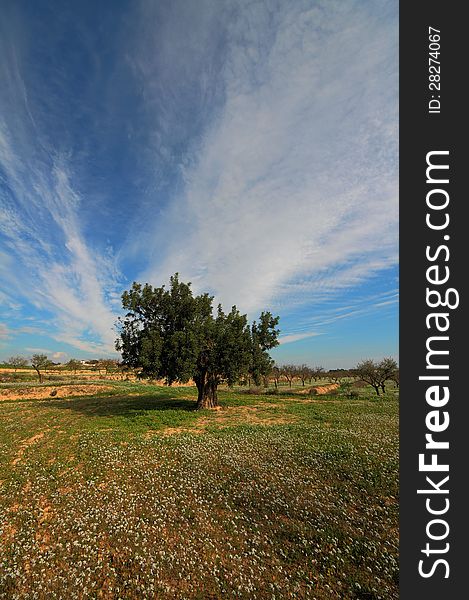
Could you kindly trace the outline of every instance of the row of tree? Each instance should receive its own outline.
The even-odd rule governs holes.
[[[12,356],[8,359],[6,364],[13,368],[16,374],[17,369],[28,367],[30,365],[34,368],[38,375],[39,381],[43,382],[43,375],[49,370],[63,369],[77,373],[77,371],[90,368],[99,372],[103,371],[107,374],[120,371],[121,372],[127,370],[127,367],[117,360],[113,359],[107,359],[93,360],[89,366],[83,365],[82,362],[76,359],[70,359],[67,363],[61,364],[54,363],[46,354],[34,354],[30,359],[20,355]]]
[[[382,392],[385,393],[385,386],[387,381],[393,381],[399,387],[399,369],[396,361],[392,358],[386,358],[380,361],[376,361],[369,359],[362,361],[354,369],[336,369],[327,371],[322,367],[310,367],[306,364],[298,365],[291,364],[285,365],[274,365],[268,379],[273,380],[276,389],[282,380],[287,382],[291,388],[295,381],[301,381],[303,387],[307,381],[311,384],[313,380],[325,379],[335,383],[342,383],[351,379],[361,380],[373,387],[378,395]]]
[[[305,364],[299,365],[290,364],[282,365],[277,365],[270,361],[266,361],[261,369],[259,361],[251,363],[256,367],[249,369],[243,377],[250,385],[252,380],[257,386],[262,382],[267,388],[272,380],[277,389],[283,379],[291,388],[295,381],[301,381],[302,385],[324,379],[337,383],[341,383],[352,378],[361,380],[373,387],[378,395],[385,392],[386,381],[392,381],[399,387],[399,371],[396,361],[390,357],[378,362],[369,359],[361,362],[353,369],[338,369],[326,371],[322,366],[311,367]],[[90,367],[100,373],[104,371],[106,375],[118,372],[122,374],[131,372],[145,376],[140,368],[132,369],[123,363],[113,359],[106,359],[94,360],[92,365],[86,366],[76,359],[71,359],[66,363],[58,365],[49,360],[46,354],[36,354],[29,359],[19,355],[10,357],[7,362],[15,370],[31,365],[36,371],[41,383],[43,379],[43,374],[50,369],[59,368],[75,372]]]
[[[305,364],[299,365],[288,364],[284,365],[274,365],[268,378],[274,381],[275,388],[277,388],[282,378],[288,382],[290,388],[295,380],[301,380],[303,387],[306,382],[312,383],[313,380],[316,381],[323,378],[325,376],[325,372],[324,368],[319,366],[315,367],[310,367]]]
[[[340,370],[325,372],[322,367],[310,367],[304,364],[276,366],[268,351],[278,345],[278,316],[274,317],[270,312],[262,312],[257,320],[249,324],[246,315],[241,314],[235,306],[226,314],[219,304],[215,313],[213,309],[213,297],[205,293],[194,297],[189,283],[180,282],[177,272],[171,279],[168,290],[164,285],[159,288],[134,282],[130,290],[122,293],[122,305],[127,314],[118,320],[119,337],[116,341],[116,348],[122,355],[122,363],[106,358],[99,363],[106,371],[121,368],[133,369],[141,378],[164,379],[166,383],[195,381],[198,392],[197,408],[209,408],[218,405],[217,390],[220,382],[231,386],[243,379],[258,385],[272,378],[277,386],[283,376],[291,386],[296,377],[303,383],[326,376],[335,381],[354,375],[373,387],[378,395],[385,390],[385,382],[393,378],[398,384],[398,370],[396,361],[390,357],[381,361],[365,360],[352,371]],[[36,354],[29,360],[42,382],[42,372],[52,364],[45,354]],[[76,372],[82,364],[72,358],[65,366]],[[10,364],[20,366],[24,364],[22,357],[11,357]]]

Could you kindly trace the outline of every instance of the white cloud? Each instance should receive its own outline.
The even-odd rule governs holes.
[[[287,344],[305,339],[316,336],[321,335],[320,333],[316,332],[304,332],[306,333],[290,334],[279,337],[279,345]]]
[[[161,221],[156,223],[152,236],[168,241],[165,261],[157,260],[140,278],[160,284],[177,270],[183,278],[192,280],[196,289],[210,288],[225,305],[236,303],[244,310],[255,310],[287,297],[289,304],[320,294],[352,286],[397,262],[397,27],[368,13],[367,6],[319,3],[315,9],[308,3],[284,3],[275,15],[276,31],[264,26],[265,6],[241,3],[239,19],[229,24],[230,42],[223,77],[226,100],[215,121],[206,132],[184,171],[185,188]],[[144,238],[140,244],[151,247],[151,240]]]
[[[47,333],[57,340],[66,339],[69,344],[95,354],[108,354],[114,352],[115,332],[113,328],[116,318],[116,313],[106,300],[106,291],[114,291],[117,285],[116,271],[109,256],[103,256],[92,251],[86,244],[79,222],[80,197],[74,190],[70,182],[69,168],[63,159],[56,158],[52,160],[52,178],[48,178],[44,171],[34,162],[29,163],[29,174],[27,178],[21,175],[26,160],[21,160],[3,135],[2,165],[8,176],[8,183],[14,194],[16,204],[9,203],[5,196],[2,208],[2,219],[0,229],[7,239],[6,246],[10,253],[5,255],[5,280],[16,295],[39,308],[54,313],[54,322]],[[97,344],[86,340],[88,334],[99,337]]]
[[[147,125],[148,137],[136,138],[135,149],[145,166],[135,177],[145,179],[152,156],[153,180],[147,183],[151,191],[179,174],[181,181],[170,189],[167,209],[149,201],[151,195],[132,198],[136,219],[125,223],[122,246],[115,250],[123,264],[129,258],[142,265],[136,278],[160,286],[176,271],[198,291],[211,291],[227,308],[235,302],[244,312],[277,305],[292,308],[306,300],[322,301],[397,263],[397,25],[380,3],[302,2],[280,3],[240,1],[234,5],[201,1],[196,8],[184,2],[169,3],[168,8],[143,0],[127,15],[135,33],[120,43],[116,63],[128,65],[136,81],[118,69],[121,86],[140,85],[144,117],[129,118],[136,131]],[[0,256],[0,272],[5,288],[0,297],[14,311],[23,302],[36,306],[49,336],[92,355],[113,353],[114,325],[123,284],[113,252],[99,251],[85,233],[81,173],[65,141],[56,148],[48,145],[49,132],[41,128],[41,110],[32,103],[21,58],[21,37],[16,30],[13,41],[6,35],[0,45],[0,76],[7,84],[0,93],[0,165],[4,179],[0,227],[7,241]],[[66,99],[47,95],[45,106],[67,124]],[[313,335],[311,322],[301,331],[289,331],[282,343]],[[113,122],[113,88],[108,92],[109,120]],[[103,135],[103,148],[114,138]],[[90,93],[97,89],[90,73]],[[63,130],[65,140],[75,132]]]
[[[50,355],[53,351],[47,348],[39,347],[27,347],[24,349],[28,352],[35,354],[43,354]]]

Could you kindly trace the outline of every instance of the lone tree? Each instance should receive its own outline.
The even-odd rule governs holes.
[[[40,371],[41,369],[46,370],[48,366],[50,366],[51,362],[45,354],[34,354],[31,359],[31,363],[33,367],[36,371],[38,375],[40,384],[43,380],[43,376]]]
[[[123,363],[132,368],[140,368],[140,377],[163,378],[169,386],[175,381],[184,383],[193,378],[198,390],[197,409],[214,407],[218,405],[217,388],[222,380],[231,386],[248,372],[259,378],[271,363],[267,350],[276,346],[279,332],[276,328],[279,319],[268,312],[262,312],[258,321],[249,326],[246,315],[241,315],[235,306],[226,314],[220,304],[214,316],[212,306],[213,298],[207,294],[194,296],[189,283],[180,282],[177,272],[170,280],[169,289],[155,288],[148,284],[143,285],[134,282],[130,290],[122,293],[122,302],[127,314],[118,320],[119,336],[116,342],[116,349],[122,353]]]
[[[365,360],[358,364],[355,370],[356,375],[374,388],[377,395],[380,396],[380,388],[385,394],[385,382],[389,379],[391,379],[394,373],[398,369],[397,362],[392,358],[386,358],[379,362],[376,362],[370,359]]]
[[[14,372],[16,373],[17,369],[22,367],[26,367],[28,363],[28,361],[25,357],[18,355],[14,356],[12,356],[8,359],[7,363],[13,368],[14,368]]]

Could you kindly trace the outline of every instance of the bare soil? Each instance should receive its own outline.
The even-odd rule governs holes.
[[[215,426],[221,428],[229,427],[241,421],[243,424],[259,426],[277,425],[297,422],[296,416],[291,415],[277,414],[269,412],[264,405],[255,406],[216,407],[217,410],[211,410],[209,416],[199,418],[194,426],[178,427],[169,427],[162,430],[149,430],[144,437],[149,438],[155,435],[171,436],[187,432],[197,434],[201,434],[210,426]],[[281,404],[270,404],[271,408],[284,406]]]
[[[98,385],[91,385],[86,384],[82,385],[71,385],[52,387],[53,386],[41,387],[29,387],[18,389],[0,389],[0,401],[24,399],[43,399],[51,397],[58,398],[62,398],[70,396],[82,396],[93,395],[99,392],[111,390],[112,386]]]
[[[296,393],[301,394],[309,394],[320,395],[329,393],[333,390],[337,389],[341,386],[337,383],[333,383],[331,384],[327,384],[319,386],[315,386],[297,391]]]

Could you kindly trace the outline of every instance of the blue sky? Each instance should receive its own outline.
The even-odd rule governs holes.
[[[347,368],[364,359],[398,355],[398,2],[375,1],[181,1],[119,0],[111,2],[3,2],[0,34],[0,358],[43,351],[56,360],[112,356],[121,293],[135,280],[161,286],[175,271],[198,292],[209,291],[228,309],[233,303],[254,319],[263,308],[280,315],[281,345],[271,353],[277,361]]]

